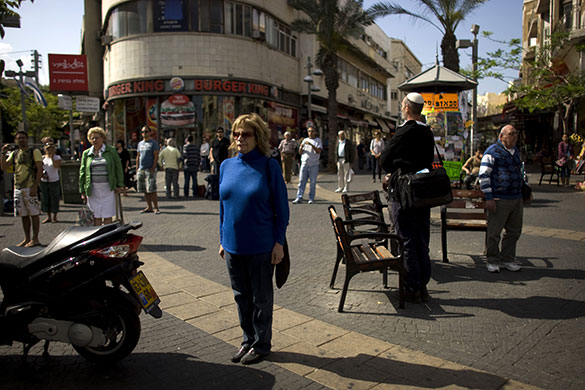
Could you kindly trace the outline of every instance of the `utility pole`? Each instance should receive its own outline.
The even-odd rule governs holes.
[[[40,56],[37,50],[35,48],[31,54],[32,58],[31,62],[33,66],[35,75],[35,82],[39,85],[40,85],[39,80],[39,72],[41,60]]]
[[[24,131],[28,134],[28,124],[26,115],[25,92],[24,90],[25,86],[24,76],[30,77],[34,77],[34,72],[30,71],[23,72],[22,69],[23,63],[19,58],[16,62],[19,67],[19,72],[11,71],[5,71],[4,74],[8,77],[14,77],[19,76],[20,80],[21,107],[23,122]]]

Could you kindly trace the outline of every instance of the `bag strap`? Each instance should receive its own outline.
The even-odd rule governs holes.
[[[443,166],[443,161],[440,154],[437,146],[435,142],[434,143],[435,150],[439,160],[441,166]]]

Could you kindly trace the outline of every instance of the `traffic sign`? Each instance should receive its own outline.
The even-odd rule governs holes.
[[[72,98],[71,96],[59,94],[58,97],[58,107],[65,110],[71,110],[72,108]]]

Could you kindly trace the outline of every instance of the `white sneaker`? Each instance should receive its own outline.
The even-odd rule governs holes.
[[[487,263],[487,270],[490,272],[495,273],[500,272],[500,269],[498,265],[497,264]]]
[[[346,188],[345,187],[342,191],[342,193],[348,193],[348,189]]]
[[[520,265],[513,262],[504,262],[506,263],[502,263],[502,266],[506,268],[509,271],[516,272],[520,270],[521,268],[521,266]]]
[[[308,203],[309,204],[313,204],[313,200],[309,200]]]
[[[291,203],[296,204],[298,204],[302,202],[302,199],[301,198],[297,198]]]
[[[342,192],[342,188],[338,188],[334,191],[337,193],[338,193]]]

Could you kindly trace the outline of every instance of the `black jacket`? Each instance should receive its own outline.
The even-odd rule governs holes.
[[[346,162],[352,164],[355,158],[355,149],[354,144],[350,140],[346,138],[345,140],[344,153]],[[336,156],[339,157],[338,149],[339,143],[339,138],[336,143]]]
[[[397,131],[390,141],[386,143],[380,158],[380,163],[383,169],[388,173],[393,173],[400,168],[402,173],[414,173],[425,168],[431,169],[434,158],[434,135],[430,128],[424,123],[413,120],[409,120],[399,127]]]

